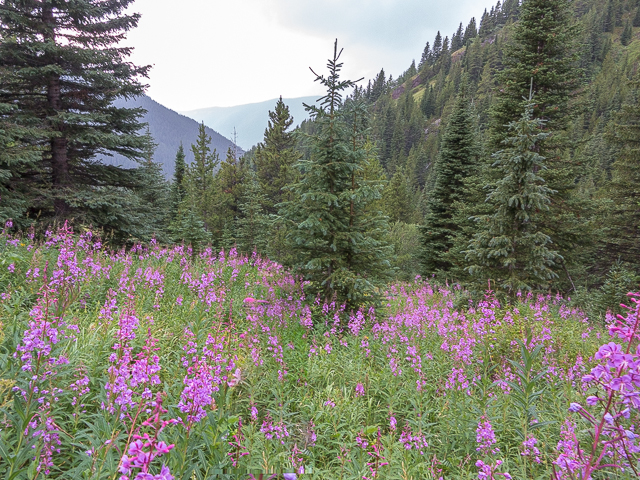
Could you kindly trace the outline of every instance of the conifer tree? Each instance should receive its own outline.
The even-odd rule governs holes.
[[[636,79],[631,84],[631,92],[627,101],[623,106],[616,119],[613,133],[607,137],[611,142],[621,148],[620,153],[612,168],[612,180],[608,189],[613,205],[607,221],[610,232],[606,241],[605,251],[611,263],[619,259],[634,266],[637,272],[640,272],[640,201],[640,107],[638,101],[640,97],[640,80]]]
[[[133,160],[140,160],[143,156],[146,136],[139,134],[141,109],[114,108],[113,101],[119,98],[129,98],[143,94],[144,88],[139,79],[147,76],[149,67],[138,67],[126,60],[133,49],[117,46],[128,31],[137,25],[140,15],[125,13],[132,0],[108,1],[61,2],[33,0],[4,0],[0,6],[0,103],[13,106],[3,117],[7,122],[38,131],[31,139],[40,147],[41,154],[37,165],[27,172],[12,174],[12,178],[24,189],[37,190],[30,205],[33,214],[41,213],[41,219],[67,219],[72,217],[81,222],[101,227],[106,218],[119,219],[111,224],[133,224],[134,218],[126,218],[135,206],[125,203],[136,196],[130,195],[136,177],[129,171],[93,161],[94,155],[117,153]]]
[[[237,219],[242,215],[239,207],[244,190],[244,181],[246,174],[247,166],[242,158],[237,157],[235,150],[229,147],[225,160],[220,164],[220,168],[215,177],[214,184],[213,203],[215,212],[210,230],[213,235],[214,241],[223,241],[224,248],[229,248],[233,246],[237,237]]]
[[[384,214],[389,217],[391,222],[400,221],[406,223],[417,223],[416,218],[415,191],[407,174],[405,173],[404,168],[400,167],[395,172],[388,184],[385,188],[382,196],[383,210]]]
[[[267,214],[276,214],[278,209],[276,206],[284,200],[286,192],[283,190],[285,186],[294,182],[296,174],[293,164],[300,158],[300,154],[296,149],[296,142],[293,132],[289,131],[294,119],[290,114],[289,110],[280,97],[274,111],[269,112],[268,126],[265,130],[263,142],[258,145],[254,158],[257,177],[261,190],[265,197],[264,209]]]
[[[186,166],[184,149],[182,143],[181,143],[176,154],[173,179],[171,186],[171,220],[174,221],[178,213],[181,204],[184,200],[187,194],[187,190],[185,186],[185,182]]]
[[[430,64],[431,52],[430,44],[431,43],[427,42],[422,54],[421,57],[420,61],[418,65],[418,69],[421,70],[424,65],[428,65]]]
[[[640,27],[640,7],[638,7],[636,11],[636,13],[633,20],[633,27]]]
[[[189,208],[193,208],[197,213],[198,218],[203,221],[206,229],[211,230],[214,216],[217,214],[214,204],[214,181],[216,168],[220,162],[217,152],[211,149],[211,137],[206,132],[204,123],[200,123],[197,141],[191,147],[194,157],[193,162],[185,168],[184,184],[187,193],[183,203],[187,204]]]
[[[434,90],[432,86],[427,86],[421,99],[420,105],[420,109],[425,117],[428,118],[432,117],[435,113],[436,103],[435,94]]]
[[[161,242],[165,243],[169,241],[168,231],[171,200],[171,189],[164,176],[161,164],[154,162],[153,156],[157,147],[147,127],[147,145],[144,163],[135,171],[139,178],[138,185],[135,190],[140,200],[139,212],[140,216],[139,226],[142,232],[139,240],[148,241],[154,238]]]
[[[530,102],[520,120],[509,125],[510,136],[504,141],[505,149],[494,154],[495,162],[492,166],[499,171],[501,176],[487,197],[487,202],[495,209],[493,214],[477,217],[478,230],[469,245],[467,256],[469,273],[481,280],[490,279],[513,299],[520,290],[546,289],[557,276],[553,268],[563,259],[552,247],[552,239],[542,229],[538,222],[541,212],[547,210],[553,190],[546,186],[541,174],[545,169],[544,158],[537,153],[537,144],[550,135],[542,131],[543,121],[533,118],[534,104]]]
[[[510,20],[517,20],[519,11],[520,4],[519,0],[506,0],[503,4],[502,9],[504,20],[506,22]]]
[[[329,76],[316,75],[316,80],[326,87],[327,93],[320,101],[320,106],[306,106],[316,124],[316,133],[310,136],[311,150],[310,158],[300,160],[297,165],[302,178],[292,188],[294,199],[283,204],[281,214],[290,225],[291,246],[299,256],[297,268],[310,283],[310,292],[319,294],[327,301],[345,302],[348,308],[355,308],[372,300],[377,282],[387,277],[389,266],[388,258],[389,249],[382,240],[388,226],[385,218],[379,213],[368,211],[368,206],[380,198],[382,187],[379,183],[365,180],[363,173],[366,167],[370,153],[366,146],[366,109],[363,103],[351,102],[348,109],[343,107],[342,92],[356,83],[349,80],[340,80],[339,75],[342,66],[336,40],[333,58],[328,61]]]
[[[31,202],[32,193],[24,184],[22,177],[28,172],[34,170],[42,155],[41,148],[38,144],[39,130],[11,122],[7,118],[15,107],[8,104],[0,104],[0,221],[3,226],[10,219],[16,228],[26,227],[27,223],[24,216]]]
[[[432,58],[432,63],[435,63],[439,58],[442,52],[443,40],[440,31],[438,31],[434,41],[433,50],[432,48],[433,53]]]
[[[211,242],[211,234],[207,230],[204,223],[196,210],[190,207],[183,201],[183,207],[175,222],[171,224],[170,230],[174,240],[183,244],[191,247],[194,258],[206,243]]]
[[[385,75],[384,68],[379,73],[373,83],[371,91],[371,96],[368,100],[374,103],[385,93],[387,82]]]
[[[451,44],[451,52],[455,52],[460,49],[464,45],[463,40],[464,32],[462,23],[460,23],[458,29],[454,34],[452,37]]]
[[[631,24],[628,19],[621,35],[620,41],[623,46],[628,46],[631,42],[633,37],[633,33],[631,25]]]
[[[571,13],[568,0],[528,0],[521,5],[520,21],[515,25],[513,41],[505,46],[504,69],[498,76],[501,86],[495,107],[492,112],[491,139],[493,149],[500,149],[503,141],[509,134],[508,124],[519,119],[531,92],[536,100],[536,106],[533,112],[533,117],[543,119],[545,128],[556,132],[555,138],[566,129],[570,116],[568,102],[577,86],[579,73],[575,64],[576,59],[575,50],[577,30],[571,23]]]
[[[580,170],[577,160],[569,155],[567,130],[573,114],[570,102],[578,87],[581,74],[577,65],[576,45],[578,30],[572,22],[571,2],[567,0],[528,0],[520,5],[519,22],[514,26],[513,41],[505,46],[504,69],[498,75],[499,85],[496,102],[491,111],[490,128],[490,148],[494,151],[502,149],[504,140],[511,135],[508,125],[521,119],[531,94],[535,100],[531,118],[542,120],[543,131],[554,133],[538,139],[536,143],[537,153],[546,158],[547,170],[545,177],[549,188],[554,191],[551,204],[539,220],[539,227],[551,238],[564,260],[555,266],[565,274],[567,284],[571,282],[570,270],[581,263],[581,255],[587,253],[593,242],[592,230],[587,223],[591,217],[592,202],[586,197],[578,197],[575,193]]]
[[[487,36],[491,33],[491,25],[490,27],[491,20],[489,12],[485,9],[481,19],[479,31],[478,33],[481,38],[485,38]]]
[[[263,210],[263,206],[266,202],[266,197],[262,191],[261,186],[258,180],[257,176],[253,170],[248,169],[244,183],[244,191],[239,203],[240,218],[237,220],[236,237],[237,245],[240,250],[250,254],[254,252],[262,254],[266,252],[270,237],[271,228],[268,219]]]
[[[463,41],[464,45],[468,45],[477,37],[478,33],[477,29],[476,20],[474,16],[469,23],[465,30]]]
[[[456,202],[464,201],[464,180],[476,170],[480,151],[475,136],[474,120],[469,107],[469,101],[463,88],[457,99],[456,103],[442,138],[439,155],[435,167],[435,184],[433,190],[429,192],[425,222],[421,229],[423,248],[423,270],[426,277],[439,273],[446,274],[453,266],[447,255],[453,244],[453,238],[458,228],[453,219],[452,205]]]

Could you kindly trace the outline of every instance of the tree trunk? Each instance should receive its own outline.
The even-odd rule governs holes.
[[[54,192],[54,212],[56,217],[63,217],[67,215],[70,209],[63,195],[70,184],[70,180],[68,156],[68,140],[64,136],[64,124],[56,121],[52,126],[55,133],[59,133],[50,140],[51,156],[51,175],[52,185]],[[47,86],[47,96],[50,116],[55,115],[62,110],[62,103],[60,81],[60,76],[56,74],[51,74]],[[51,6],[45,5],[43,8],[43,19],[47,25],[47,29],[44,34],[46,40],[55,43],[55,19]],[[50,59],[50,63],[55,63],[56,59]]]

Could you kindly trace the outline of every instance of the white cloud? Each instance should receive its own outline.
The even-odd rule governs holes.
[[[136,47],[132,59],[137,64],[153,64],[148,95],[172,109],[182,110],[256,102],[280,96],[293,97],[318,94],[322,91],[307,68],[323,69],[336,37],[344,48],[345,78],[371,78],[382,68],[396,76],[408,67],[413,58],[417,60],[426,41],[431,40],[438,29],[450,35],[460,21],[466,24],[472,15],[478,17],[488,0],[459,0],[453,5],[433,0],[184,0],[178,3],[167,0],[137,0],[130,10],[142,13],[141,25],[130,33],[127,44]]]

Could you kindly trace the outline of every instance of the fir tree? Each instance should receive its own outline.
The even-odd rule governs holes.
[[[608,0],[606,12],[603,27],[604,25],[604,31],[607,32],[613,33],[616,25],[616,17],[617,5],[615,0]]]
[[[491,33],[490,27],[491,20],[490,15],[487,11],[486,8],[481,18],[481,19],[479,31],[478,33],[481,38],[485,38],[487,36]]]
[[[517,21],[519,10],[520,4],[519,0],[505,0],[502,9],[504,21],[506,22],[510,20]]]
[[[267,214],[277,214],[277,205],[285,199],[284,187],[294,182],[296,174],[293,164],[300,158],[300,154],[296,149],[296,142],[293,132],[289,131],[294,119],[290,114],[289,110],[280,97],[274,111],[270,111],[268,125],[265,130],[263,142],[258,145],[254,157],[256,171],[261,190],[265,197],[264,209]]]
[[[640,272],[640,201],[640,104],[638,100],[640,96],[640,80],[636,79],[631,84],[631,93],[627,101],[623,106],[616,119],[613,133],[607,137],[611,142],[621,148],[620,153],[612,168],[612,180],[608,190],[613,204],[607,223],[610,230],[606,243],[605,251],[610,263],[618,259],[634,266],[636,271]]]
[[[171,219],[173,222],[176,218],[181,204],[184,200],[187,194],[187,190],[185,186],[185,180],[186,166],[184,149],[182,144],[180,144],[175,159],[173,180],[171,186]]]
[[[427,277],[437,273],[445,274],[452,268],[452,262],[446,257],[453,243],[453,238],[458,228],[452,219],[453,212],[452,206],[455,202],[464,201],[464,181],[477,167],[479,148],[475,138],[475,128],[468,101],[464,91],[459,95],[443,136],[435,169],[435,184],[433,190],[429,192],[425,222],[421,230],[423,241],[423,271]]]
[[[636,13],[633,20],[633,27],[640,27],[640,6],[638,9],[637,7]]]
[[[432,53],[431,52],[430,44],[431,43],[427,42],[422,54],[421,57],[418,67],[419,71],[420,70],[422,69],[424,65],[430,65],[430,61]]]
[[[500,149],[503,141],[508,135],[508,125],[520,117],[531,92],[536,99],[536,106],[533,113],[534,118],[542,119],[546,128],[560,134],[566,129],[570,118],[568,102],[577,86],[579,73],[575,65],[576,59],[575,55],[577,30],[571,23],[571,13],[568,0],[528,0],[521,5],[520,19],[515,27],[513,41],[505,47],[504,69],[498,76],[501,88],[496,105],[492,113],[492,148]]]
[[[144,163],[135,171],[139,178],[138,186],[135,190],[140,200],[139,212],[142,218],[140,226],[144,228],[140,240],[148,241],[154,238],[166,244],[169,240],[168,231],[171,200],[171,189],[164,176],[161,165],[153,160],[156,145],[147,128],[147,145]]]
[[[621,35],[620,41],[623,46],[627,46],[631,43],[633,36],[633,32],[632,28],[631,23],[627,20],[623,31]]]
[[[410,179],[401,166],[395,172],[388,184],[385,188],[382,196],[383,210],[384,214],[389,217],[390,221],[395,222],[400,221],[406,223],[416,223],[416,213],[415,190]]]
[[[217,213],[214,204],[214,186],[215,170],[219,163],[219,158],[216,151],[211,149],[211,137],[206,132],[204,123],[200,123],[197,141],[191,147],[194,157],[193,162],[186,167],[185,174],[183,182],[185,186],[187,194],[183,202],[196,210],[198,218],[203,221],[206,229],[211,230],[214,217]]]
[[[520,290],[546,289],[557,276],[553,268],[563,259],[551,246],[551,238],[543,232],[538,222],[541,212],[547,210],[553,191],[545,185],[544,179],[540,175],[545,169],[544,158],[537,153],[537,143],[550,135],[542,131],[543,121],[533,118],[534,105],[532,101],[527,106],[520,120],[509,125],[510,136],[504,141],[505,149],[494,154],[494,168],[500,172],[501,177],[487,197],[487,201],[494,209],[494,214],[477,217],[478,232],[470,243],[467,255],[469,273],[482,280],[490,279],[513,299]]]
[[[387,257],[389,249],[382,240],[387,223],[380,213],[369,211],[367,206],[380,198],[382,184],[365,180],[364,173],[370,153],[366,146],[366,107],[361,103],[351,102],[347,110],[342,104],[342,92],[356,84],[350,80],[340,80],[339,75],[342,66],[336,40],[333,58],[328,61],[329,77],[316,75],[316,80],[326,87],[327,93],[320,101],[320,106],[306,106],[316,125],[316,132],[310,136],[311,156],[297,163],[302,179],[291,187],[295,198],[283,204],[281,214],[290,225],[291,246],[299,256],[297,268],[310,283],[310,292],[321,294],[326,301],[345,302],[350,309],[373,300],[376,283],[386,277],[389,267]]]
[[[128,98],[143,94],[144,88],[138,78],[147,76],[149,67],[137,67],[127,60],[132,48],[117,46],[128,31],[137,25],[140,15],[125,13],[132,0],[112,1],[57,2],[30,0],[5,0],[0,5],[0,103],[13,105],[5,119],[10,123],[38,130],[32,138],[40,148],[41,156],[36,167],[25,174],[12,174],[13,180],[30,179],[21,186],[39,192],[30,205],[33,215],[40,213],[42,218],[74,219],[95,226],[107,226],[103,223],[107,218],[118,219],[110,224],[114,229],[119,224],[133,224],[134,218],[125,218],[135,206],[127,204],[135,178],[127,170],[94,162],[92,157],[101,153],[118,153],[135,160],[142,159],[145,139],[144,135],[139,134],[141,110],[114,107],[113,102],[119,98]]]
[[[241,215],[237,222],[237,230],[236,240],[239,249],[249,254],[253,252],[263,254],[266,252],[271,230],[268,219],[264,212],[262,205],[266,204],[266,197],[263,193],[260,184],[256,175],[252,170],[248,170],[244,183],[244,191],[239,204],[239,210]]]
[[[211,242],[211,235],[207,230],[204,223],[196,210],[190,207],[187,202],[183,202],[177,220],[171,225],[170,229],[173,239],[186,245],[191,247],[194,258],[206,243]]]
[[[458,29],[454,35],[452,36],[451,45],[451,52],[455,52],[462,48],[464,44],[463,40],[464,32],[462,23],[460,23]]]
[[[581,73],[577,67],[576,42],[578,30],[572,23],[570,0],[528,0],[521,5],[519,22],[514,26],[513,41],[505,47],[504,68],[497,76],[500,83],[495,104],[491,112],[490,139],[491,148],[496,151],[502,148],[504,140],[511,135],[508,125],[520,119],[531,95],[536,99],[531,118],[542,120],[543,131],[554,133],[538,139],[536,143],[537,153],[545,158],[548,168],[545,178],[550,189],[554,191],[552,202],[540,219],[538,225],[544,233],[553,239],[556,248],[563,257],[563,262],[555,265],[567,274],[566,282],[571,282],[569,270],[581,262],[579,256],[587,252],[592,245],[593,238],[587,224],[590,218],[591,200],[587,197],[579,197],[575,194],[580,168],[577,161],[569,156],[567,130],[573,114],[570,102],[578,86]],[[486,179],[488,183],[496,179]]]
[[[7,118],[15,107],[8,104],[0,104],[0,221],[3,226],[10,219],[16,228],[26,227],[25,213],[32,201],[31,197],[33,193],[26,188],[22,176],[35,169],[42,155],[41,148],[38,144],[38,137],[40,132],[36,129],[8,121]]]
[[[230,248],[234,245],[237,234],[236,222],[241,213],[239,206],[244,192],[244,182],[247,166],[242,158],[237,158],[235,150],[229,148],[225,160],[221,163],[220,168],[215,177],[214,185],[213,202],[215,209],[211,229],[215,241],[223,241],[224,248]]]
[[[436,101],[435,96],[434,90],[432,86],[427,86],[421,99],[420,108],[425,117],[428,118],[432,117],[435,113]]]
[[[434,41],[433,50],[432,63],[435,63],[439,58],[442,52],[443,40],[440,31],[438,31]]]
[[[477,28],[476,21],[475,17],[473,17],[466,28],[464,34],[463,41],[464,45],[468,45],[477,37],[478,33]]]
[[[371,93],[369,100],[374,103],[384,94],[386,90],[387,82],[385,75],[384,69],[381,70],[372,84]]]

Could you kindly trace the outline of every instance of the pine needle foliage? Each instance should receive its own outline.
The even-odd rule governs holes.
[[[367,111],[363,102],[351,102],[344,108],[342,97],[344,91],[355,86],[352,80],[341,80],[339,74],[343,64],[339,62],[340,54],[336,40],[333,58],[328,61],[329,76],[316,75],[316,80],[326,88],[327,94],[319,100],[320,106],[305,106],[315,122],[315,133],[309,135],[310,158],[300,160],[296,165],[300,173],[300,181],[291,186],[293,199],[282,204],[280,215],[285,218],[290,226],[289,241],[298,258],[296,268],[310,283],[310,292],[321,295],[323,299],[347,304],[349,309],[373,302],[378,282],[389,276],[389,248],[382,239],[388,227],[386,219],[380,212],[368,211],[367,206],[381,198],[382,188],[381,182],[364,180],[364,172],[371,152],[367,147]]]
[[[468,269],[470,274],[483,280],[490,279],[513,299],[520,290],[532,290],[548,287],[550,281],[558,277],[553,268],[563,259],[551,246],[551,238],[539,229],[540,213],[548,210],[551,196],[555,193],[546,184],[541,175],[545,170],[545,158],[537,153],[538,143],[545,140],[550,134],[542,131],[543,121],[533,118],[534,102],[529,102],[521,119],[509,125],[510,136],[503,143],[506,148],[493,155],[495,161],[493,166],[502,176],[487,197],[487,202],[495,209],[493,214],[476,217],[478,231],[474,236],[466,253],[470,265]]]

